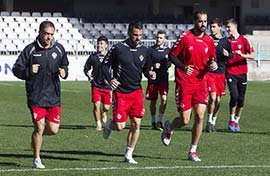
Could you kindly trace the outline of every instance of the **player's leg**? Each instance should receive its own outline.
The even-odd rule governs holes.
[[[159,112],[158,121],[158,128],[163,129],[163,118],[167,104],[168,87],[168,82],[161,82],[159,85],[159,92],[161,97],[160,100]]]
[[[107,119],[107,112],[109,111],[111,103],[112,103],[112,91],[110,90],[104,90],[104,91],[101,102],[102,102],[103,105],[101,115],[103,124],[104,123],[106,123]]]
[[[95,102],[93,104],[93,114],[95,118],[96,125],[96,129],[97,131],[101,131],[102,130],[101,117],[101,102],[99,101]]]
[[[157,129],[156,116],[156,105],[158,97],[158,93],[157,84],[148,83],[146,91],[146,99],[151,101],[150,102],[149,106],[152,122],[152,129]]]
[[[35,168],[42,169],[46,167],[42,164],[40,156],[40,152],[42,144],[42,138],[45,128],[45,119],[46,113],[47,115],[46,109],[38,107],[31,107],[30,110],[32,115],[32,119],[34,126],[34,130],[32,134],[31,145],[32,143],[33,155],[33,159],[34,159],[33,163],[33,167]]]
[[[230,93],[230,101],[229,105],[230,113],[230,118],[228,128],[228,130],[233,131],[235,131],[235,120],[236,106],[239,95],[238,88],[237,83],[238,85],[238,82],[234,75],[227,75],[227,82]]]
[[[205,127],[206,132],[213,132],[213,123],[212,121],[215,108],[216,99],[217,95],[216,80],[216,74],[212,73],[208,73],[207,80],[207,86],[209,93],[208,111],[208,116],[206,128]]]
[[[238,82],[238,86],[239,96],[237,101],[237,105],[235,117],[235,131],[240,131],[239,122],[241,115],[241,114],[243,110],[245,97],[247,86],[247,75],[245,74],[240,76],[239,75]]]

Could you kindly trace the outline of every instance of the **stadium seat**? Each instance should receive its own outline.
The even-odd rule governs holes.
[[[53,15],[49,12],[43,12],[42,15],[44,17],[51,17]]]
[[[36,21],[37,20],[33,17],[27,17],[26,16],[25,21],[30,24],[32,23],[35,23]]]
[[[1,11],[0,14],[0,16],[10,16],[10,13],[6,11]]]
[[[68,19],[65,17],[58,17],[58,22],[62,24],[63,23],[68,23]]]
[[[25,32],[25,28],[19,27],[15,28],[14,27],[14,32],[17,34]]]
[[[5,22],[0,22],[0,29],[2,29],[8,27],[7,23]],[[1,32],[1,31],[0,30],[0,32]]]
[[[53,15],[51,16],[56,17],[62,17],[62,13],[60,12],[53,12]]]
[[[12,11],[14,12],[11,12],[11,16],[16,16],[16,17],[21,15],[20,12],[16,11]]]
[[[0,33],[0,41],[2,39],[6,39],[7,37],[5,33],[1,32]]]
[[[39,12],[32,12],[32,15],[30,16],[35,17],[41,17],[41,13]]]
[[[17,22],[13,22],[8,24],[9,28],[13,28],[14,29],[19,27],[19,23]]]
[[[7,23],[11,23],[14,22],[14,17],[10,16],[6,16],[8,17],[4,17],[4,21]]]
[[[26,17],[31,17],[31,16],[30,12],[23,12],[22,11],[21,16]]]
[[[26,22],[25,17],[24,17],[19,16],[15,18],[15,21],[19,23],[23,23]]]

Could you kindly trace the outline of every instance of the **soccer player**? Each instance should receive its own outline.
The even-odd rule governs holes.
[[[247,71],[248,73],[247,59],[255,60],[254,50],[251,44],[245,36],[239,34],[237,28],[238,25],[235,19],[230,19],[226,21],[226,26],[228,34],[230,35],[229,40],[231,44],[232,50],[234,54],[233,58],[228,60],[226,67],[226,77],[228,86],[230,93],[230,104],[229,102],[230,110],[230,118],[228,128],[229,131],[236,132],[240,131],[239,122],[241,114],[243,110],[244,103],[246,90],[247,86]]]
[[[149,48],[150,52],[150,57],[152,61],[153,67],[155,71],[157,76],[155,80],[149,79],[148,78],[148,83],[146,93],[146,99],[151,101],[150,102],[150,111],[152,119],[152,128],[155,129],[163,129],[162,119],[166,108],[167,102],[168,88],[169,84],[168,79],[169,74],[168,73],[168,68],[170,67],[170,63],[168,59],[169,48],[165,46],[166,38],[166,31],[158,31],[156,37],[156,44],[152,46]],[[156,124],[156,105],[158,97],[158,92],[160,95],[160,101],[159,110],[158,121]]]
[[[108,120],[103,129],[103,136],[107,140],[113,130],[121,131],[125,128],[128,115],[130,119],[131,125],[127,138],[127,144],[124,161],[133,164],[138,164],[133,158],[133,152],[138,139],[139,138],[141,121],[145,113],[143,93],[141,85],[142,73],[148,78],[155,79],[156,75],[154,71],[151,70],[151,61],[148,55],[148,49],[140,44],[142,37],[143,31],[141,22],[136,21],[129,24],[128,31],[128,39],[113,46],[106,56],[104,62],[103,69],[106,79],[110,84],[113,90],[113,119]],[[113,76],[111,77],[110,69],[111,69]]]
[[[203,11],[195,11],[193,18],[194,27],[191,29],[184,32],[172,48],[169,54],[169,58],[176,67],[175,70],[175,78],[176,88],[175,90],[176,102],[179,113],[179,117],[176,117],[171,123],[168,119],[165,123],[161,138],[164,145],[169,145],[175,128],[187,125],[190,121],[192,109],[193,109],[195,119],[192,130],[192,136],[191,143],[188,155],[188,159],[192,161],[201,161],[197,152],[197,146],[202,133],[204,116],[208,100],[208,95],[205,76],[209,70],[207,69],[213,70],[217,69],[217,65],[214,59],[216,56],[214,43],[211,37],[205,33],[207,26],[207,13]]]
[[[27,102],[31,113],[34,126],[34,130],[32,134],[32,145],[34,158],[33,167],[39,169],[44,169],[45,167],[42,163],[40,157],[40,153],[42,142],[42,135],[55,135],[59,129],[61,112],[60,97],[60,82],[59,77],[66,79],[68,75],[68,64],[69,64],[64,47],[60,44],[54,41],[53,37],[55,30],[54,24],[49,21],[43,21],[39,27],[39,34],[34,42],[26,46],[19,56],[14,65],[12,70],[15,76],[26,81],[26,88]]]
[[[96,124],[96,128],[97,132],[102,130],[102,129],[101,119],[104,124],[107,120],[107,116],[106,112],[109,110],[112,100],[112,92],[109,84],[105,82],[105,78],[102,72],[101,65],[105,56],[107,52],[108,39],[104,36],[100,36],[97,40],[97,52],[94,53],[90,55],[85,64],[84,68],[84,72],[85,74],[91,82],[92,100],[94,106],[93,107],[93,113],[95,118]]]
[[[216,53],[217,59],[218,69],[214,71],[210,71],[207,76],[207,84],[209,93],[208,114],[208,119],[206,127],[206,132],[215,132],[216,130],[215,126],[217,117],[218,115],[220,104],[221,96],[225,96],[225,69],[226,63],[228,59],[233,57],[233,52],[232,54],[231,46],[229,40],[225,37],[222,36],[221,32],[222,24],[223,24],[221,19],[217,18],[214,18],[210,23],[210,28],[211,34],[210,36],[214,39],[214,43],[216,48]]]

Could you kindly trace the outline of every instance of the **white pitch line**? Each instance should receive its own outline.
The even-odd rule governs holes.
[[[129,167],[125,168],[117,167],[113,167],[93,168],[63,168],[43,169],[4,169],[0,170],[0,173],[9,172],[31,172],[35,171],[35,172],[39,171],[44,172],[63,171],[95,171],[114,170],[148,170],[167,169],[218,169],[223,168],[223,169],[242,168],[270,168],[270,165],[219,165],[221,166],[215,165],[217,166],[214,165],[210,166],[173,166],[169,167],[165,166],[156,166],[150,167],[152,166],[144,167]]]

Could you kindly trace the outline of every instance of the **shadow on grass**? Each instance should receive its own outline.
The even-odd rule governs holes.
[[[41,150],[41,152],[48,153],[64,154],[77,155],[94,155],[101,156],[118,157],[122,157],[125,155],[123,154],[106,153],[105,152],[99,151],[82,151],[70,150],[62,151],[64,150],[59,151],[53,150]],[[140,155],[136,155],[135,153],[134,157],[144,158],[161,159],[163,158],[160,157],[150,156]]]
[[[10,154],[6,153],[4,154],[0,154],[0,157],[11,158],[33,158],[33,155],[31,154]],[[79,158],[74,158],[66,157],[52,156],[46,155],[42,155],[42,158],[47,159],[63,160],[72,160],[70,161],[82,160]]]
[[[16,164],[18,163],[8,162],[0,162],[0,166],[14,166],[19,167],[22,165]]]

